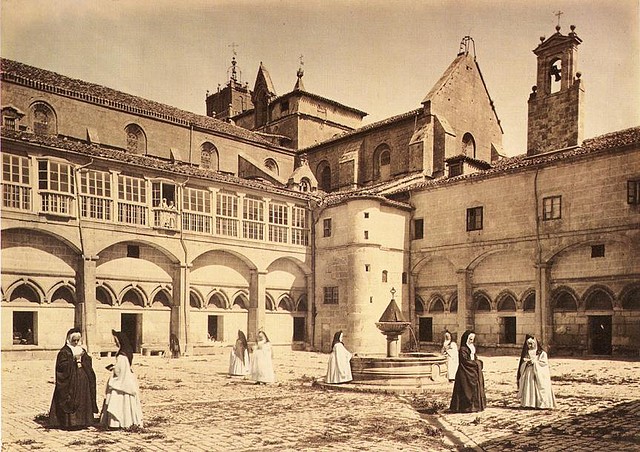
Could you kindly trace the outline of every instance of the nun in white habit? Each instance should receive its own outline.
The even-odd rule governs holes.
[[[351,382],[352,378],[352,375],[350,362],[352,355],[345,347],[342,341],[343,337],[342,330],[335,333],[332,344],[332,350],[329,358],[326,378],[326,382],[331,384]]]
[[[458,354],[458,348],[456,343],[452,339],[451,333],[447,330],[444,335],[445,337],[441,353],[446,357],[447,361],[447,372],[449,382],[454,382],[458,366],[459,359]]]

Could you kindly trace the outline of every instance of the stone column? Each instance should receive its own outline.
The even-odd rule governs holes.
[[[82,255],[81,268],[76,282],[77,286],[76,326],[79,326],[82,330],[84,343],[89,353],[99,353],[97,332],[96,293],[96,269],[98,256],[88,256]]]
[[[190,339],[189,330],[190,288],[190,284],[189,280],[190,274],[190,265],[182,263],[175,267],[173,278],[173,303],[171,309],[171,314],[170,333],[175,334],[179,341],[180,347],[181,354],[190,354],[192,351],[192,344]]]
[[[257,342],[257,333],[259,329],[264,328],[266,315],[266,272],[260,272],[256,270],[251,270],[250,279],[249,295],[248,326],[247,325],[248,332],[247,337],[248,341]]]
[[[457,316],[458,340],[459,340],[465,330],[474,330],[474,318],[473,299],[471,278],[473,273],[472,270],[464,269],[456,270],[457,278],[457,286],[458,308]]]
[[[552,346],[553,332],[553,321],[550,296],[550,282],[551,264],[547,263],[539,263],[535,265],[536,271],[536,296],[535,305],[536,327],[536,334],[540,337],[544,347],[548,349]]]
[[[315,303],[315,299],[313,287],[313,274],[308,274],[310,275],[305,275],[306,287],[307,306],[306,321],[306,349],[313,349],[313,333],[314,325],[315,321],[313,317],[313,307]]]

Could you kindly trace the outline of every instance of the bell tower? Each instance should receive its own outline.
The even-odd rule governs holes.
[[[583,138],[583,112],[584,84],[581,78],[581,73],[577,71],[577,47],[582,41],[575,32],[575,25],[570,27],[571,31],[567,36],[560,33],[561,26],[557,24],[555,33],[547,39],[540,37],[541,42],[533,52],[537,57],[537,84],[532,89],[528,102],[527,156],[534,155],[579,145]]]

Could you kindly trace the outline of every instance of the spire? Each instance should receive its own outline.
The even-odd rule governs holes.
[[[239,83],[241,79],[241,72],[237,66],[236,58],[237,54],[236,48],[240,46],[234,42],[228,46],[232,48],[233,54],[231,65],[228,70],[227,74],[229,78],[229,85],[235,85]]]
[[[304,72],[303,67],[304,63],[303,59],[303,55],[300,55],[299,60],[300,60],[300,64],[299,68],[297,72],[297,81],[294,87],[294,91],[303,91],[305,90],[304,85],[302,79]]]

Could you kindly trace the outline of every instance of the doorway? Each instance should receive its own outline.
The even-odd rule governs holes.
[[[293,317],[293,342],[300,342],[305,340],[306,332],[306,326],[305,317]]]
[[[142,333],[142,314],[123,314],[121,316],[121,331],[127,337],[134,352],[135,353],[140,353]]]
[[[610,355],[612,352],[612,316],[588,316],[589,330],[589,334],[588,341],[590,354],[599,355]]]
[[[503,317],[503,339],[505,344],[516,344],[516,317]]]

